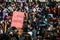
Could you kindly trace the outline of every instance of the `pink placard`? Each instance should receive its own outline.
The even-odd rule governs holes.
[[[19,28],[23,28],[23,24],[24,18],[24,12],[13,12],[13,14],[11,26],[14,27]]]

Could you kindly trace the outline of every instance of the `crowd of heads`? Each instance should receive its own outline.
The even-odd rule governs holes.
[[[34,40],[35,40],[40,37],[40,38],[43,37],[43,38],[47,38],[47,37],[50,38],[51,36],[58,37],[60,36],[60,27],[59,26],[60,26],[60,16],[58,12],[58,7],[56,2],[53,2],[53,3],[52,2],[47,5],[46,3],[42,3],[38,1],[38,2],[32,2],[31,3],[27,1],[27,2],[21,2],[20,4],[19,2],[7,2],[8,3],[4,2],[4,3],[0,3],[0,33],[3,33],[5,31],[4,28],[5,28],[5,26],[7,26],[7,30],[9,34],[12,34],[13,35],[12,32],[14,32],[14,33],[17,32],[17,34],[19,34],[20,35],[21,33],[26,33],[27,34],[27,33],[29,34],[28,32],[30,32],[32,34],[31,32],[33,32],[33,35],[31,35],[32,37],[35,38]],[[14,11],[17,11],[17,12],[24,12],[25,18],[24,18],[23,28],[21,29],[22,31],[21,31],[21,33],[20,33],[20,31],[19,32],[17,31],[18,29],[15,28],[11,28],[12,16],[13,16],[13,13]],[[49,40],[49,39],[46,39],[46,40]],[[54,39],[51,39],[51,40],[54,40]],[[2,32],[2,30],[4,31]],[[53,3],[55,3],[53,4]],[[30,32],[30,31],[32,31]],[[22,30],[23,29],[23,30]],[[35,37],[36,37],[36,38]],[[52,38],[53,38],[53,37]]]

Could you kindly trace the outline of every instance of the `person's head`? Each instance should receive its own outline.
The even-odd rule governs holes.
[[[35,22],[32,22],[31,25],[31,29],[37,28],[35,27],[37,26]]]
[[[51,9],[49,8],[47,10],[49,14],[51,11]]]
[[[31,23],[28,23],[27,26],[29,29],[31,27]]]
[[[18,35],[22,35],[23,33],[23,29],[21,28],[19,28],[17,33]]]
[[[12,29],[9,33],[9,35],[12,35],[12,37],[14,33]]]
[[[16,10],[16,6],[12,6],[13,11],[15,11]]]
[[[0,7],[0,11],[1,13],[3,9],[1,8],[3,7]]]
[[[1,13],[1,8],[0,11]]]
[[[6,3],[2,3],[2,5],[3,7],[1,8],[5,8],[7,6]]]
[[[42,17],[38,20],[41,22],[43,22],[43,17]]]
[[[49,24],[53,24],[53,21],[50,21]]]
[[[17,29],[15,29],[14,31],[16,34],[17,30]]]
[[[1,28],[0,30],[0,34],[3,34],[3,30]]]
[[[32,23],[31,22],[31,20],[28,20],[28,24]]]
[[[25,5],[28,6],[28,3],[26,1]]]
[[[29,4],[30,8],[32,5],[30,2]]]
[[[3,7],[2,3],[0,3],[0,7]]]
[[[34,23],[37,19],[35,16],[33,19]]]
[[[21,9],[23,6],[22,2],[21,4],[20,2],[19,8]]]
[[[56,10],[56,7],[52,8],[55,10]]]
[[[11,6],[14,12],[15,8],[16,10],[16,5],[13,1],[11,4]]]

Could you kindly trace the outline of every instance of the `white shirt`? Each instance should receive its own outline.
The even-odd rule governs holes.
[[[33,33],[32,32],[28,32],[29,35],[30,33],[31,37]]]
[[[36,8],[33,8],[33,11],[36,12]]]

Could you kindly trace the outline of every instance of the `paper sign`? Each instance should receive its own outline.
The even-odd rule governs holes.
[[[24,18],[24,12],[13,12],[13,14],[11,26],[14,27],[19,28],[23,28],[23,24]]]

